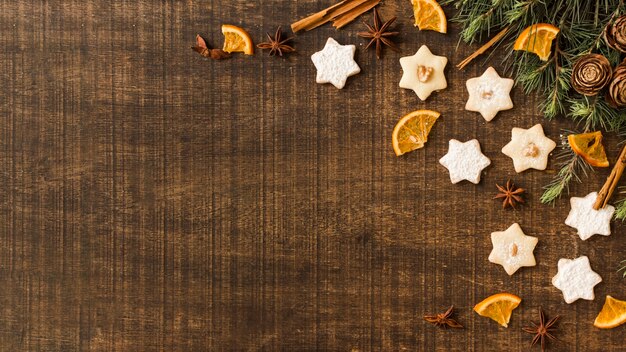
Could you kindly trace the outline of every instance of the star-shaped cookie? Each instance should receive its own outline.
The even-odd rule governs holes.
[[[475,184],[479,184],[482,170],[492,163],[489,158],[482,154],[479,142],[475,139],[463,143],[455,139],[449,140],[449,149],[447,154],[439,160],[440,164],[449,169],[450,179],[453,184],[463,180],[467,180]]]
[[[317,70],[316,83],[332,83],[336,88],[341,89],[344,87],[348,77],[356,74],[360,72],[360,68],[354,60],[354,55],[356,49],[354,45],[341,45],[332,38],[328,38],[324,49],[313,54],[311,58]]]
[[[595,234],[606,236],[611,235],[610,224],[615,208],[610,205],[598,210],[593,209],[593,205],[597,198],[597,192],[592,192],[583,198],[579,197],[574,197],[570,198],[571,209],[565,221],[566,225],[576,228],[579,236],[582,240],[586,240]]]
[[[399,84],[400,88],[412,89],[422,101],[426,100],[431,94],[434,91],[445,89],[447,86],[444,70],[447,63],[447,58],[443,56],[439,56],[433,55],[427,46],[422,45],[418,51],[413,56],[403,57],[399,59],[403,70],[403,75]]]
[[[495,232],[491,233],[491,240],[493,245],[493,249],[489,256],[489,261],[493,263],[502,265],[508,275],[514,274],[520,267],[535,266],[536,262],[533,252],[539,238],[525,235],[518,223],[514,223],[505,231]]]
[[[512,128],[512,138],[510,142],[502,148],[502,152],[513,159],[515,171],[519,173],[531,168],[539,170],[545,170],[547,166],[548,157],[551,151],[556,147],[556,143],[545,136],[541,123],[536,125],[528,129],[516,128]]]
[[[489,122],[494,118],[499,111],[507,110],[513,108],[513,103],[510,97],[510,92],[514,84],[514,79],[501,78],[493,67],[489,67],[480,77],[471,78],[466,82],[466,86],[469,93],[469,98],[464,109],[481,113],[484,119]]]
[[[565,302],[569,304],[579,299],[592,300],[595,298],[594,293],[594,286],[601,282],[602,278],[595,272],[591,269],[589,260],[587,256],[582,256],[573,260],[563,258],[558,261],[558,272],[552,279],[552,284],[563,292]]]

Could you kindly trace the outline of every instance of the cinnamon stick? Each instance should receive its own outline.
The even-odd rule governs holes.
[[[295,33],[302,30],[306,30],[307,31],[318,27],[328,22],[333,21],[336,28],[340,28],[346,25],[368,10],[377,5],[382,0],[344,0],[323,10],[291,24],[292,31]]]
[[[329,12],[329,16],[334,20],[336,20],[340,17],[353,10],[363,4],[372,0],[351,0],[353,1],[348,1],[348,3],[343,6],[336,8]]]
[[[466,58],[457,65],[457,69],[462,69],[471,62],[471,61],[485,52],[496,43],[506,35],[510,27],[507,26],[490,40],[473,53]]]
[[[352,10],[347,12],[341,16],[339,16],[334,20],[333,25],[337,30],[345,26],[364,13],[368,11],[379,4],[381,0],[369,0],[360,5],[356,7]]]
[[[619,156],[610,174],[602,188],[599,192],[596,200],[593,207],[596,210],[603,208],[607,205],[619,181],[626,166],[626,146],[624,146],[621,151]]]
[[[301,30],[309,30],[330,21],[332,19],[328,13],[335,9],[340,8],[345,5],[352,2],[354,0],[344,0],[321,11],[295,22],[291,25],[292,31],[295,33]]]

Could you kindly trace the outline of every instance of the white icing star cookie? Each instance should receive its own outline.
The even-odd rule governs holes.
[[[466,86],[469,93],[469,98],[466,104],[465,109],[469,111],[479,112],[487,122],[491,121],[499,111],[507,110],[513,108],[513,103],[510,97],[510,92],[514,84],[514,79],[501,78],[493,67],[489,67],[480,77],[471,78],[466,82]]]
[[[450,179],[453,184],[463,180],[467,180],[475,184],[479,184],[482,170],[492,163],[489,158],[482,154],[479,142],[475,139],[463,143],[457,140],[453,139],[449,141],[449,149],[447,154],[439,160],[440,164],[449,169]]]
[[[360,68],[353,58],[356,50],[355,45],[341,45],[332,38],[328,38],[324,49],[313,54],[311,58],[317,70],[316,83],[332,83],[337,89],[342,89],[345,85],[347,78],[360,72]]]
[[[594,293],[594,286],[601,282],[602,278],[595,272],[591,269],[589,260],[587,256],[582,256],[573,260],[561,258],[558,262],[558,272],[552,279],[552,284],[563,292],[565,302],[569,304],[579,299],[592,300],[595,298]]]
[[[518,223],[513,223],[506,231],[494,232],[491,235],[491,240],[493,245],[493,249],[489,256],[489,261],[493,263],[502,265],[508,275],[512,275],[521,267],[535,266],[536,262],[533,252],[539,238],[525,235]]]
[[[595,234],[606,236],[611,235],[610,224],[615,208],[610,205],[598,210],[593,209],[593,205],[597,198],[597,192],[592,192],[583,198],[579,197],[573,197],[570,199],[571,209],[565,221],[565,224],[578,230],[578,235],[582,240],[586,240]]]
[[[548,157],[551,151],[556,147],[556,143],[545,136],[541,123],[536,125],[529,129],[515,128],[512,129],[512,138],[510,142],[502,148],[502,152],[513,159],[515,171],[519,173],[530,168],[541,170],[545,170],[547,166]]]
[[[447,86],[444,70],[447,63],[447,58],[443,56],[439,56],[433,55],[427,46],[422,45],[418,51],[413,56],[403,57],[399,59],[403,70],[403,75],[399,84],[400,88],[412,89],[422,101],[426,100],[431,94],[434,91],[445,89]]]

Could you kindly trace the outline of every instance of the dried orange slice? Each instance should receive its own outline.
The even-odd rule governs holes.
[[[410,113],[401,118],[395,126],[392,135],[392,143],[394,151],[398,156],[411,151],[422,148],[427,140],[428,135],[435,122],[440,115],[439,112],[428,110],[418,110]]]
[[[225,41],[224,42],[223,51],[230,53],[235,52],[242,52],[247,55],[253,55],[254,51],[254,46],[252,41],[248,33],[243,29],[239,27],[232,25],[222,25],[222,32],[224,36]]]
[[[602,133],[600,131],[585,133],[568,135],[568,141],[573,151],[580,156],[591,165],[597,167],[608,167],[609,163],[602,142]]]
[[[560,30],[556,27],[550,24],[544,23],[541,23],[532,25],[523,30],[514,43],[514,50],[521,50],[531,52],[537,54],[542,61],[547,61],[551,53],[551,48],[552,42],[556,37]]]
[[[596,318],[594,322],[594,326],[603,329],[607,329],[616,327],[622,324],[626,323],[626,301],[618,300],[608,295],[607,296],[604,305],[602,309]]]
[[[520,304],[521,298],[515,295],[508,293],[499,293],[488,297],[479,303],[474,307],[474,311],[483,316],[490,318],[505,327],[508,327],[508,323],[510,319],[512,311]]]
[[[411,0],[413,8],[415,21],[414,25],[418,27],[421,30],[431,30],[443,33],[447,33],[447,20],[444,12],[439,4],[434,0]]]

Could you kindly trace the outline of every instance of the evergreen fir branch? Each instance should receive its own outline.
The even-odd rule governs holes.
[[[575,132],[567,131],[561,135],[561,150],[557,153],[556,158],[560,166],[559,170],[553,179],[548,185],[544,187],[544,192],[539,200],[545,204],[554,202],[565,192],[569,193],[569,185],[572,180],[579,182],[583,181],[580,176],[582,175],[586,176],[592,169],[583,159],[572,151],[566,139],[566,135]]]
[[[619,200],[614,203],[615,209],[614,218],[618,220],[625,221],[626,219],[626,187],[619,187],[619,192],[617,193],[623,197]]]
[[[626,220],[626,198],[624,198],[615,203],[615,210],[616,208],[614,215],[615,219],[623,221]]]
[[[564,116],[578,122],[585,130],[600,129],[608,131],[626,131],[626,111],[615,110],[607,104],[602,95],[595,98],[590,98],[580,95],[572,89],[570,83],[573,66],[577,59],[583,55],[595,52],[605,56],[613,66],[620,63],[620,53],[610,48],[605,42],[603,34],[607,26],[619,16],[624,14],[624,0],[443,0],[443,4],[452,4],[459,10],[453,20],[460,23],[462,27],[459,40],[467,43],[482,42],[484,37],[507,29],[506,35],[491,46],[491,55],[497,50],[504,55],[505,71],[512,74],[525,93],[540,93],[540,109],[547,118]],[[523,51],[513,51],[514,42],[527,26],[539,23],[548,23],[559,27],[559,33],[553,42],[552,56],[546,61],[540,61],[535,54]],[[580,175],[591,169],[588,164],[569,150],[569,145],[564,143],[564,151],[560,158],[560,169],[550,184],[546,186],[541,199],[542,203],[551,203],[568,190],[568,186],[572,180],[580,181]],[[623,216],[626,220],[626,204],[624,204]],[[470,61],[478,55],[470,55]],[[483,46],[481,53],[486,50]]]
[[[533,24],[532,19],[537,17],[541,13],[547,13],[548,10],[546,6],[547,2],[536,0],[526,0],[515,2],[512,7],[505,12],[504,16],[507,23],[512,24],[510,23],[522,22],[526,23]]]
[[[580,98],[571,98],[569,101],[570,108],[569,115],[573,120],[583,123],[584,129],[585,131],[596,130],[598,126],[607,131],[614,131],[619,129],[621,120],[619,111],[609,106],[605,100],[597,96],[591,98],[584,96]]]
[[[578,95],[570,89],[571,68],[578,57],[583,54],[596,51],[606,56],[613,65],[619,63],[619,53],[603,44],[603,30],[623,10],[624,0],[599,0],[595,1],[575,0],[444,0],[443,4],[454,4],[458,10],[454,20],[462,24],[460,40],[469,43],[482,40],[483,36],[504,28],[510,28],[505,37],[497,43],[497,48],[503,48],[506,53],[504,61],[507,65],[507,71],[513,67],[517,83],[522,85],[525,92],[541,92],[543,100],[540,106],[546,117],[551,118],[560,115],[568,115],[570,101]],[[552,23],[560,29],[552,58],[546,62],[540,62],[533,53],[512,52],[514,41],[525,28],[535,23]],[[606,119],[598,119],[599,114],[594,114],[588,119],[584,119],[580,105],[573,110],[580,113],[569,117],[578,120],[584,120],[588,125],[607,126],[612,129],[626,121],[626,116],[622,116],[608,125]],[[608,111],[603,104],[598,111]]]

